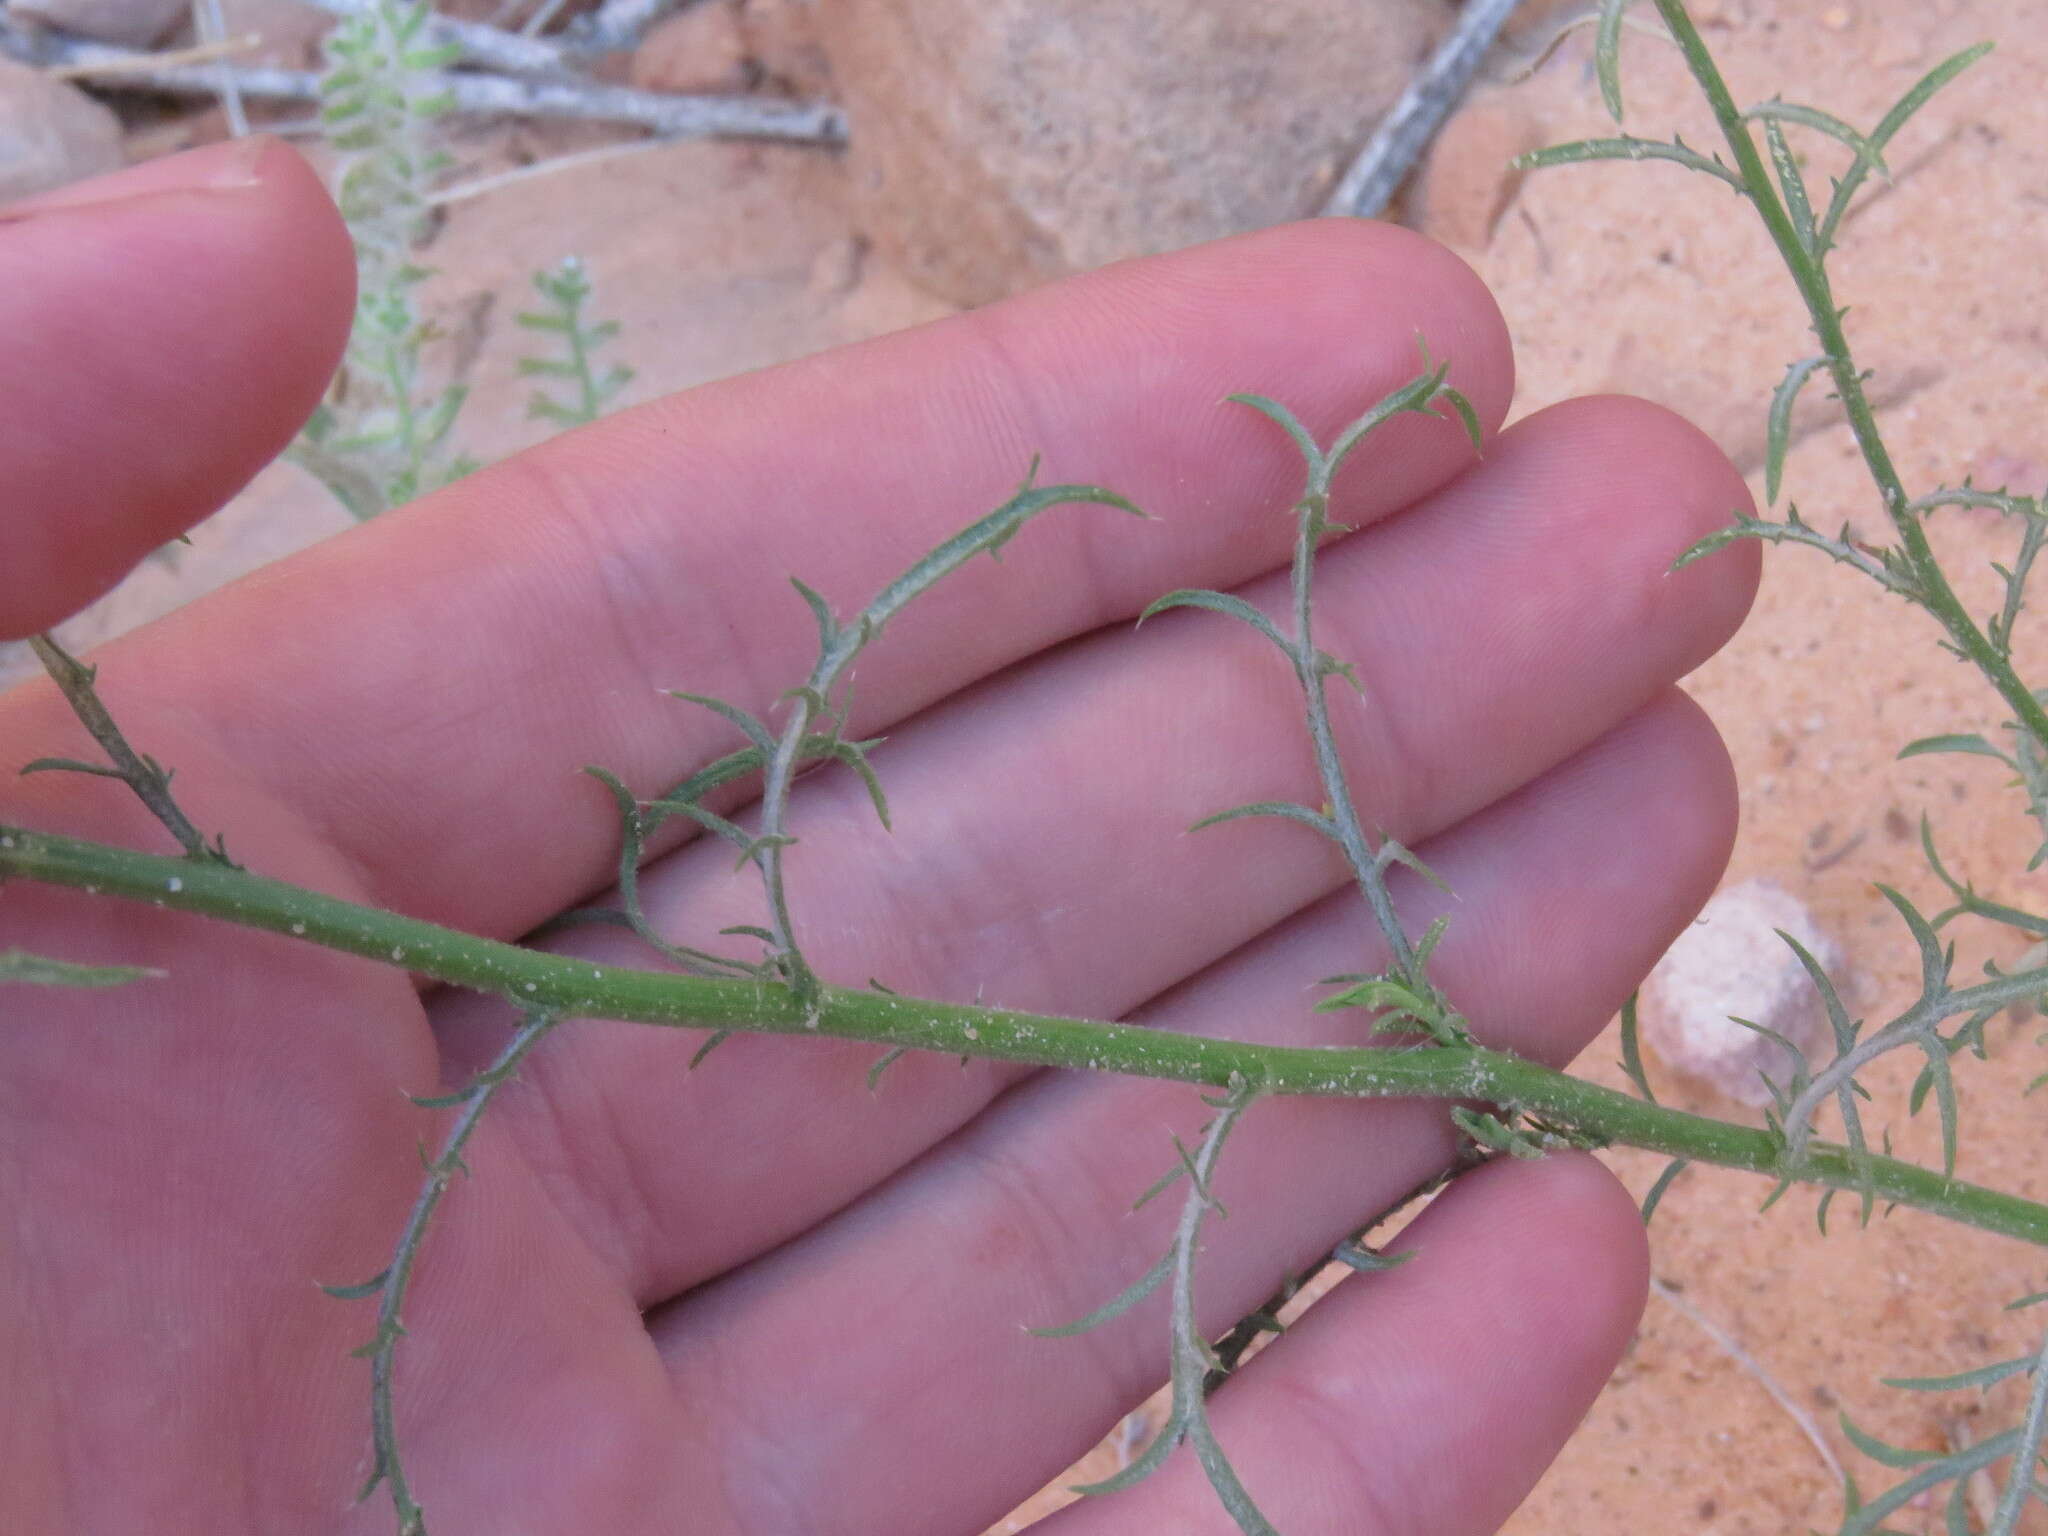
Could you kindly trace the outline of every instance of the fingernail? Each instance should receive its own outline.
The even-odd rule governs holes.
[[[125,169],[42,192],[0,207],[0,223],[61,209],[93,207],[180,192],[199,191],[228,191],[256,186],[262,182],[261,163],[279,143],[267,134],[236,139],[135,165]]]

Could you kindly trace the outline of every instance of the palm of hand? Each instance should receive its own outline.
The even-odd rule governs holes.
[[[719,722],[654,696],[673,685],[770,708],[811,642],[788,572],[853,603],[1005,491],[1035,448],[1060,478],[1110,484],[1169,521],[1151,530],[1063,512],[908,611],[863,664],[854,729],[879,733],[899,831],[884,836],[831,774],[799,786],[792,896],[816,967],[908,991],[1262,1038],[1306,1039],[1304,981],[1359,966],[1359,911],[1313,840],[1255,824],[1177,835],[1222,805],[1309,792],[1289,678],[1226,626],[1175,614],[1131,637],[1123,620],[1172,585],[1275,592],[1292,468],[1266,425],[1211,403],[1234,387],[1285,395],[1319,426],[1345,418],[1406,373],[1419,327],[1495,425],[1510,391],[1506,341],[1485,293],[1458,263],[1396,229],[1324,223],[1113,270],[956,321],[657,403],[466,481],[104,650],[103,690],[134,740],[172,766],[192,817],[263,873],[508,939],[604,887],[617,825],[579,765],[600,761],[648,793],[730,746]],[[428,1245],[398,1363],[401,1443],[434,1532],[972,1533],[1046,1481],[1157,1382],[1163,1356],[1147,1310],[1079,1344],[1022,1332],[1086,1312],[1150,1263],[1171,1213],[1124,1211],[1204,1113],[1188,1089],[907,1058],[868,1094],[869,1047],[739,1037],[689,1072],[694,1034],[581,1021],[560,1029],[486,1118]],[[317,1293],[384,1264],[436,1127],[402,1096],[461,1082],[499,1047],[512,1013],[492,1000],[418,992],[401,972],[180,916],[15,885],[0,898],[9,945],[168,971],[116,994],[14,993],[0,1047],[0,1148],[13,1234],[0,1253],[0,1347],[11,1364],[0,1472],[36,1531],[388,1531],[389,1506],[348,1504],[366,1469],[365,1309]],[[1592,1033],[1713,884],[1733,816],[1712,730],[1670,687],[1740,619],[1754,576],[1745,556],[1663,577],[1668,558],[1743,495],[1704,440],[1649,407],[1595,400],[1531,417],[1471,469],[1453,428],[1405,422],[1347,486],[1343,520],[1372,526],[1327,556],[1324,632],[1368,681],[1343,743],[1369,807],[1459,891],[1443,979],[1489,1041],[1562,1060]],[[19,353],[0,373],[26,448],[0,451],[11,506],[0,616],[24,632],[220,500],[281,444],[320,387],[346,317],[346,250],[305,169],[272,149],[242,185],[142,193],[0,223]],[[1588,1160],[1556,1159],[1464,1180],[1417,1224],[1418,1262],[1343,1289],[1217,1398],[1218,1429],[1283,1529],[1492,1530],[1557,1448],[1624,1342],[1643,1286],[1640,1236],[1621,1190]],[[1441,1113],[1424,1105],[1263,1104],[1234,1142],[1205,1273],[1218,1330],[1449,1154]],[[670,851],[644,881],[655,922],[695,941],[756,913],[722,846]],[[104,784],[39,776],[12,789],[3,819],[157,848],[162,834]],[[1197,1475],[1178,1465],[1134,1493],[1055,1516],[1060,1531],[1221,1528]],[[55,693],[37,685],[0,704],[11,761],[81,749]],[[644,965],[629,936],[582,928],[552,946]],[[148,277],[63,257],[149,247]]]

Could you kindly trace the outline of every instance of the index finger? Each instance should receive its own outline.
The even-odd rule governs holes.
[[[863,736],[1045,647],[1129,615],[1176,585],[1233,585],[1285,559],[1300,461],[1269,424],[1220,400],[1244,389],[1284,398],[1319,433],[1335,427],[1416,372],[1420,335],[1493,428],[1512,394],[1512,362],[1502,319],[1477,276],[1442,248],[1391,225],[1325,220],[1121,265],[978,312],[668,398],[547,444],[289,561],[100,652],[103,684],[147,676],[151,692],[126,704],[129,732],[183,774],[195,810],[234,837],[233,804],[251,791],[293,807],[360,872],[370,900],[477,932],[513,937],[609,880],[619,836],[612,802],[577,771],[595,761],[651,794],[737,743],[716,716],[656,697],[661,687],[719,696],[762,714],[809,668],[816,631],[786,580],[797,575],[849,613],[925,550],[1008,496],[1036,453],[1047,481],[1105,484],[1166,521],[1153,529],[1089,510],[1055,512],[1008,547],[1002,568],[978,561],[911,607],[862,661],[850,730]],[[1392,425],[1349,472],[1336,515],[1355,524],[1388,514],[1453,477],[1471,458],[1456,426],[1410,418]],[[62,749],[54,699],[17,696],[5,738],[29,756]]]

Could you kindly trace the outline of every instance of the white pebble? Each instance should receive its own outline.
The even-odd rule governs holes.
[[[1766,1073],[1783,1088],[1790,1080],[1793,1064],[1782,1047],[1730,1020],[1739,1016],[1780,1033],[1800,1047],[1816,1070],[1834,1055],[1833,1033],[1821,997],[1798,958],[1775,929],[1797,938],[1842,990],[1842,951],[1797,898],[1772,879],[1744,880],[1718,893],[1657,964],[1642,989],[1642,1040],[1666,1065],[1740,1102],[1763,1106],[1771,1101],[1760,1074]]]

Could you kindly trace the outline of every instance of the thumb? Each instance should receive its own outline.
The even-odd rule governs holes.
[[[215,510],[281,451],[318,401],[344,346],[353,310],[353,259],[347,231],[309,165],[279,141],[254,137],[154,161],[0,209],[0,494],[0,639],[45,629],[112,587],[143,555]]]

